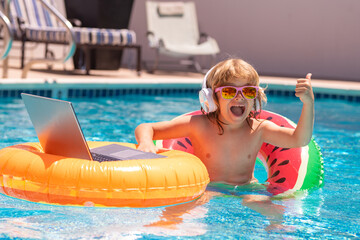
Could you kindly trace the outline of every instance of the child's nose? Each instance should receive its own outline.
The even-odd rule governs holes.
[[[243,99],[244,98],[240,91],[238,91],[235,97],[235,99]]]

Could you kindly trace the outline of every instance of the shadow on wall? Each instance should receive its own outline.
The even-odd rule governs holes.
[[[313,73],[314,78],[321,78],[360,81],[360,49],[357,45],[360,41],[360,29],[357,25],[360,21],[360,1],[356,0],[339,1],[335,0],[319,0],[289,1],[275,0],[271,1],[263,0],[256,1],[208,0],[196,0],[196,7],[200,31],[206,32],[217,40],[221,51],[218,57],[218,61],[230,57],[240,57],[250,62],[262,75],[271,75],[297,77],[303,77],[309,72]],[[135,30],[138,36],[137,40],[143,47],[143,60],[154,60],[154,54],[148,46],[146,35],[146,24],[145,1],[135,1],[133,12],[130,22],[130,29]],[[199,59],[200,63],[206,66],[209,62]]]

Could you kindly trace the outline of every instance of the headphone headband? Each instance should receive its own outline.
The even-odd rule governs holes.
[[[210,73],[214,68],[215,66],[212,67],[212,68],[208,70],[204,77],[202,87],[203,89],[208,87],[206,87],[207,82],[207,78]]]

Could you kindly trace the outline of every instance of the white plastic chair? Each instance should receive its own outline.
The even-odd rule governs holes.
[[[150,47],[156,49],[156,57],[153,69],[149,71],[153,72],[157,69],[159,62],[159,58],[161,54],[177,58],[186,58],[190,61],[182,61],[181,63],[194,65],[197,71],[202,72],[200,64],[195,60],[195,56],[204,55],[208,55],[215,59],[217,53],[219,53],[219,48],[215,39],[203,33],[199,33],[196,11],[194,2],[167,2],[147,1],[146,3],[147,23],[148,31],[147,35]]]

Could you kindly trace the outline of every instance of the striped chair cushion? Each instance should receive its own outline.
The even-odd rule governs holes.
[[[80,44],[101,45],[110,45],[115,46],[120,45],[131,45],[136,43],[136,35],[134,31],[126,29],[110,29],[92,28],[88,28],[74,27],[73,30],[75,35],[76,43]],[[65,28],[41,27],[42,28],[28,27],[25,29],[26,37],[27,39],[33,41],[65,42],[66,42],[66,36],[67,34]]]
[[[136,43],[136,35],[134,31],[126,29],[115,29],[93,28],[84,28],[74,27],[73,29],[75,34],[76,42],[81,44],[106,45],[131,45]]]
[[[67,42],[67,33],[65,28],[44,27],[38,28],[40,27],[26,27],[25,30],[26,37],[29,41],[58,42],[63,43]]]
[[[38,0],[11,0],[10,9],[10,19],[13,25],[16,26],[15,35],[19,40],[21,37],[20,27],[17,23],[17,18],[21,18],[24,22],[23,27],[26,37],[30,41],[42,41],[59,42],[61,43],[66,42],[66,31],[63,25],[58,21],[54,15],[49,13],[41,4]],[[136,35],[134,31],[123,29],[108,29],[92,28],[74,27],[73,30],[75,34],[77,43],[80,44],[105,45],[130,45],[136,43]],[[55,7],[56,1],[52,0],[48,1]]]

